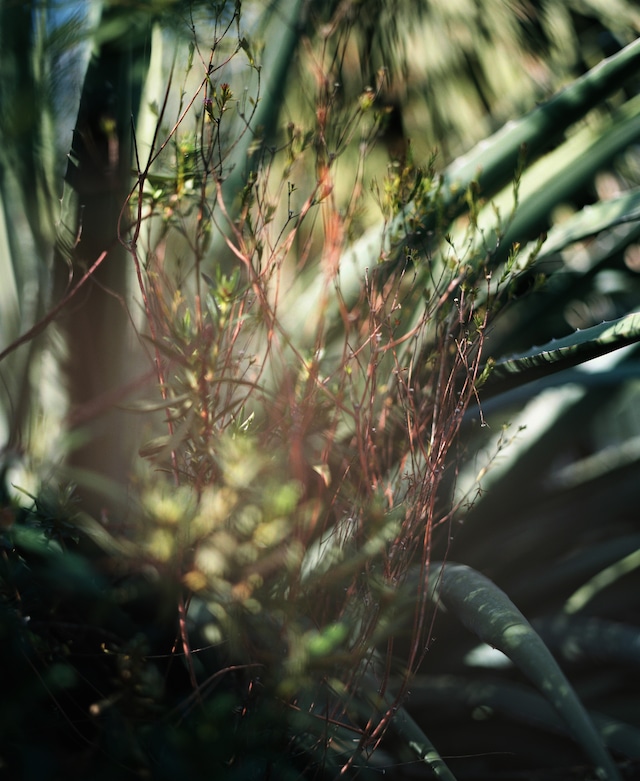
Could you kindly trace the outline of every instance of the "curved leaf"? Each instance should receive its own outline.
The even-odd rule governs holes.
[[[414,201],[408,203],[390,224],[380,223],[369,230],[344,253],[340,261],[340,293],[347,306],[351,306],[357,299],[367,269],[375,267],[381,258],[392,258],[399,247],[426,235],[442,217],[442,210],[449,211],[451,220],[465,209],[464,195],[472,182],[476,182],[482,198],[490,197],[513,181],[524,147],[529,161],[560,142],[566,130],[585,115],[612,91],[617,90],[625,79],[634,74],[640,62],[640,39],[604,61],[550,100],[517,121],[511,122],[456,161],[445,171],[442,181],[433,185],[443,200],[443,209],[420,211]],[[324,296],[324,284],[315,283],[306,290],[295,291],[305,318],[317,312]],[[422,203],[430,201],[422,194]]]
[[[517,209],[512,186],[507,187],[484,207],[478,216],[478,227],[482,228],[475,241],[491,248],[491,267],[497,267],[505,262],[514,244],[531,241],[530,251],[520,253],[519,258],[528,263],[528,257],[531,253],[535,256],[540,248],[537,244],[540,234],[547,229],[551,211],[555,205],[571,202],[589,187],[598,171],[609,166],[614,158],[636,142],[640,129],[640,100],[635,97],[605,119],[576,130],[560,146],[532,165],[523,173],[518,188]],[[610,202],[601,202],[595,214],[586,209],[580,213],[586,215],[579,227],[584,232],[591,221],[594,229],[600,223],[603,230],[608,227],[607,219],[614,225],[621,215],[620,210],[626,206],[631,209],[630,219],[622,219],[623,223],[633,221],[633,202],[603,207]],[[496,230],[496,212],[505,216],[501,229]],[[544,256],[548,258],[546,241],[543,247]],[[537,258],[538,264],[542,253]]]
[[[409,714],[406,708],[398,706],[392,695],[388,693],[382,698],[375,697],[374,692],[378,690],[378,685],[369,675],[365,675],[365,686],[362,692],[368,702],[377,710],[392,710],[394,714],[391,720],[390,725],[407,746],[418,756],[420,760],[430,767],[436,777],[449,781],[456,781],[455,777],[443,760],[435,747],[416,722]]]
[[[538,569],[535,576],[536,584],[535,595],[536,607],[543,605],[546,599],[553,599],[562,594],[570,594],[578,590],[597,573],[607,568],[640,548],[640,533],[617,536],[606,540],[600,539],[597,544],[584,547],[572,552],[545,570]],[[531,571],[521,571],[521,576],[517,582],[510,583],[509,592],[515,602],[531,598]],[[569,612],[565,605],[565,612]]]
[[[552,704],[584,751],[594,763],[600,777],[618,781],[620,776],[598,733],[579,699],[543,641],[503,591],[480,573],[464,565],[448,563],[439,565],[432,574],[437,585],[434,593],[447,609],[451,610],[465,626],[482,640],[506,654]]]
[[[394,716],[392,724],[397,733],[423,762],[430,767],[436,777],[450,781],[455,781],[455,778],[433,745],[404,708],[399,708]]]
[[[537,347],[518,355],[496,361],[487,373],[483,388],[484,392],[502,392],[585,362],[623,347],[640,341],[640,312],[635,312],[613,321],[604,322],[599,325],[575,332],[561,339],[555,339],[545,345]]]
[[[567,220],[554,227],[548,234],[542,250],[538,256],[537,261],[548,257],[552,254],[558,252],[573,243],[587,239],[601,232],[626,223],[640,221],[640,188],[635,188],[617,197],[588,205]]]
[[[527,403],[546,390],[566,385],[579,386],[587,390],[605,388],[614,391],[630,381],[640,378],[640,366],[629,364],[606,369],[599,371],[583,371],[578,368],[565,370],[561,373],[551,375],[501,393],[497,393],[482,401],[482,410],[486,418],[499,411],[503,413],[510,409],[522,408]],[[466,421],[477,419],[477,409],[470,409],[465,416]]]
[[[621,623],[588,616],[564,614],[547,619],[536,620],[533,624],[547,645],[568,661],[574,662],[586,659],[601,659],[612,663],[629,665],[635,667],[640,666],[640,628]]]
[[[565,613],[570,614],[577,613],[595,596],[618,579],[631,572],[640,568],[640,548],[600,571],[574,593],[567,601],[565,605]]]
[[[431,676],[418,677],[412,683],[411,707],[438,713],[445,706],[455,705],[461,708],[489,708],[519,723],[552,733],[567,734],[566,724],[562,721],[547,700],[535,692],[519,684],[507,681],[488,681],[448,675],[435,677]],[[596,712],[590,712],[590,717],[608,748],[630,759],[640,759],[640,731],[633,726]]]
[[[475,307],[479,307],[508,280],[510,285],[520,273],[519,286],[527,279],[535,287],[537,273],[548,278],[544,296],[528,304],[528,322],[539,326],[543,311],[536,316],[536,305],[549,311],[549,301],[556,297],[555,306],[563,306],[556,298],[569,289],[575,290],[574,276],[566,273],[566,266],[558,261],[559,237],[554,233],[552,252],[544,235],[555,207],[580,198],[599,170],[607,168],[615,157],[634,144],[640,133],[640,100],[633,99],[604,121],[588,125],[573,133],[564,143],[529,167],[522,175],[515,196],[513,186],[509,185],[479,210],[473,235],[469,237],[469,226],[464,222],[451,227],[449,243],[460,253],[462,247],[471,267],[487,262],[486,252],[490,252],[489,268],[502,270],[485,290],[481,285],[475,292]],[[620,203],[603,202],[582,211],[570,222],[574,230],[564,235],[567,240],[574,235],[591,235],[616,225],[631,223],[638,219],[636,211],[640,214],[640,197],[636,193],[636,200],[620,199]],[[600,255],[610,256],[619,244],[624,248],[636,239],[637,223],[622,231],[618,228],[612,241],[603,240],[590,247],[594,264]],[[449,253],[441,248],[429,261],[429,276],[451,281],[458,272],[436,272]],[[411,332],[426,314],[425,303],[419,302],[403,332]],[[405,342],[399,349],[400,362],[409,361],[410,342]],[[502,348],[493,347],[493,354],[506,354],[514,348]],[[530,243],[521,250],[514,251],[524,242]],[[444,291],[445,286],[442,282],[439,290]],[[518,327],[517,336],[523,336]]]

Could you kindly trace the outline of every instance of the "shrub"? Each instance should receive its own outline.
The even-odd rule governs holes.
[[[337,23],[306,39],[314,118],[279,126],[280,104],[271,91],[291,63],[302,5],[294,2],[266,32],[276,38],[263,54],[241,24],[239,6],[220,5],[211,22],[192,14],[184,75],[174,66],[155,100],[153,64],[146,82],[148,16],[108,6],[103,19],[105,35],[87,72],[57,231],[57,252],[75,275],[65,295],[1,354],[10,357],[91,289],[80,316],[70,317],[71,430],[95,418],[100,407],[127,406],[67,460],[80,492],[39,490],[20,506],[7,499],[2,518],[2,632],[4,669],[11,670],[0,758],[19,777],[211,777],[330,777],[414,772],[441,777],[632,777],[639,763],[636,692],[625,676],[635,663],[637,536],[632,515],[634,439],[617,434],[602,411],[604,387],[632,396],[639,323],[635,302],[637,100],[632,91],[640,47],[634,42],[440,172],[437,157],[421,168],[408,153],[371,187],[382,221],[367,228],[367,164],[390,113],[382,103],[384,77],[343,103],[335,79],[349,53],[349,39]],[[125,46],[129,54],[122,77],[138,120],[130,143],[118,102],[93,108]],[[135,325],[141,371],[126,385],[116,337],[127,317]],[[127,491],[114,481],[128,468],[126,414],[145,419],[146,436]],[[478,641],[501,650],[513,667],[488,671],[474,667]],[[114,369],[107,395],[95,398],[100,363]],[[598,374],[580,371],[583,364],[610,352],[615,360]],[[126,291],[125,260],[134,274],[140,317]],[[621,190],[613,199],[598,197],[604,180]],[[43,241],[50,226],[31,222],[34,235]],[[555,215],[569,201],[575,211],[561,223]],[[89,333],[92,365],[81,365]],[[578,202],[595,181],[589,205]]]

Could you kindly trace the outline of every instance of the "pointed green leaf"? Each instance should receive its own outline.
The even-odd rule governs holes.
[[[640,548],[633,551],[623,558],[613,563],[600,571],[579,588],[567,601],[565,607],[565,613],[573,614],[583,609],[586,604],[604,589],[611,585],[620,578],[640,568]]]
[[[455,781],[455,777],[447,766],[437,750],[418,725],[410,716],[405,708],[399,708],[394,715],[392,725],[397,733],[419,758],[423,762],[429,766],[435,776],[446,781]]]
[[[550,648],[569,661],[578,661],[588,659],[596,659],[605,660],[612,664],[622,664],[640,667],[640,628],[630,625],[589,616],[561,614],[552,618],[535,622],[535,627]]]
[[[483,575],[467,566],[447,562],[431,573],[436,583],[436,594],[447,609],[451,610],[466,627],[486,643],[500,650],[508,656],[552,704],[584,751],[595,764],[598,775],[611,781],[619,781],[620,776],[599,735],[579,699],[543,641],[504,592]]]
[[[364,678],[363,695],[375,711],[390,710],[394,712],[390,725],[405,744],[417,755],[420,760],[429,766],[435,776],[446,781],[456,781],[455,777],[444,761],[435,747],[404,707],[399,707],[392,694],[388,693],[382,698],[378,697],[374,694],[378,689],[378,685],[371,675],[367,674]]]
[[[442,210],[418,212],[415,202],[408,203],[390,224],[380,223],[368,231],[345,252],[340,262],[340,294],[349,308],[356,301],[367,269],[374,268],[382,258],[393,259],[398,248],[427,236],[444,209],[452,219],[465,209],[464,195],[474,180],[482,197],[490,197],[512,182],[524,147],[529,162],[561,141],[567,129],[584,116],[611,92],[618,89],[623,81],[635,73],[640,63],[640,39],[613,56],[605,60],[551,99],[517,121],[510,122],[490,138],[483,141],[467,154],[454,162],[445,172],[441,182],[436,185],[443,199]],[[324,284],[315,284],[305,291],[297,291],[301,311],[307,319],[317,311],[325,293]]]
[[[635,41],[619,52],[600,63],[590,71],[545,103],[515,122],[510,122],[488,140],[482,142],[467,155],[457,160],[447,173],[447,178],[451,183],[458,182],[460,187],[465,188],[477,177],[481,193],[497,192],[512,179],[524,144],[528,160],[553,147],[563,136],[568,127],[580,119],[610,93],[619,88],[622,82],[635,74],[640,63],[640,39]]]
[[[548,701],[537,693],[521,684],[503,680],[489,681],[482,679],[446,675],[448,676],[419,676],[412,682],[411,705],[421,711],[438,712],[444,705],[448,708],[455,707],[461,710],[490,709],[516,722],[553,733],[567,734],[567,727]],[[597,712],[590,712],[590,717],[608,748],[630,759],[640,759],[640,731],[633,726]]]
[[[549,232],[542,251],[538,257],[538,261],[560,251],[573,243],[587,239],[601,232],[626,223],[640,221],[640,189],[636,188],[618,197],[596,203],[585,207],[567,220],[556,226]]]
[[[553,340],[545,345],[533,348],[525,353],[496,361],[483,386],[483,391],[492,393],[502,392],[585,362],[623,347],[640,341],[640,313],[633,313],[613,321],[604,322],[599,325],[576,332],[560,339]]]
[[[547,228],[550,214],[556,205],[574,201],[576,193],[582,193],[590,186],[597,172],[609,166],[614,158],[636,142],[640,131],[640,99],[636,96],[610,115],[575,130],[562,144],[527,168],[523,174],[518,189],[518,202],[515,210],[513,186],[511,182],[480,211],[473,245],[483,258],[483,248],[492,247],[491,266],[498,267],[505,262],[514,243],[532,242],[531,247],[519,254],[518,262],[525,261],[533,251],[536,255],[540,248],[535,246],[540,234]],[[632,210],[627,222],[634,219],[634,205],[638,209],[638,201],[629,203],[623,200],[618,205],[610,201],[599,203],[597,207],[586,207],[579,227],[582,231],[598,229],[598,222],[604,229],[615,222],[623,208]],[[505,217],[499,229],[496,224],[496,210]],[[464,233],[459,231],[454,244],[462,245]],[[546,240],[538,259],[550,251]]]

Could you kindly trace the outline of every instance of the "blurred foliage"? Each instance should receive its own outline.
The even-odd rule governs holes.
[[[571,80],[633,40],[640,28],[640,13],[633,2],[606,3],[588,0],[564,2],[553,0],[469,0],[454,3],[442,0],[390,3],[384,0],[363,4],[361,13],[355,4],[345,4],[356,18],[357,61],[366,77],[373,81],[379,68],[387,69],[389,82],[385,98],[393,109],[385,141],[393,154],[401,151],[409,138],[420,160],[426,158],[436,147],[447,162],[520,113],[550,95]],[[348,67],[342,75],[346,84],[351,82]]]
[[[0,518],[0,659],[6,672],[0,728],[0,764],[14,778],[380,778],[635,778],[640,770],[637,674],[639,568],[637,383],[639,196],[638,13],[633,3],[568,2],[280,3],[107,3],[78,8],[1,2],[0,252],[10,283],[2,303],[3,414],[6,428]],[[58,220],[54,226],[59,120],[53,94],[78,106]],[[65,374],[70,405],[46,429],[42,366]],[[66,321],[50,340],[58,350],[41,349],[61,313]]]

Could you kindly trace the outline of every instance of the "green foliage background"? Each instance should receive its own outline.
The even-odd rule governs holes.
[[[638,262],[639,14],[634,3],[567,2],[271,3],[32,4],[0,2],[0,261],[5,282],[0,297],[3,448],[0,530],[0,654],[6,681],[0,719],[1,768],[15,778],[316,778],[393,776],[399,778],[635,778],[640,769],[638,570]]]

